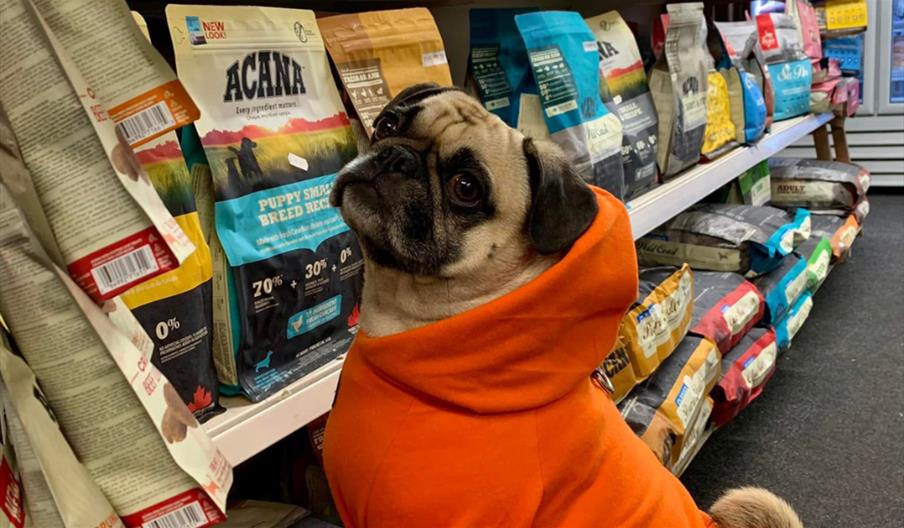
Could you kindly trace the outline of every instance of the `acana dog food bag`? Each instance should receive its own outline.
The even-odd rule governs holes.
[[[557,12],[549,11],[516,15],[515,20],[524,42],[540,98],[544,118],[552,140],[562,148],[580,176],[589,183],[605,189],[620,199],[624,198],[624,171],[622,163],[622,126],[618,117],[607,109],[600,97],[599,53],[595,37],[579,14],[572,12]]]
[[[638,195],[656,184],[657,180],[658,118],[648,86],[648,82],[639,50],[633,33],[617,11],[610,11],[585,20],[596,38],[600,59],[600,88],[603,100],[612,111],[618,115],[623,128],[622,160],[625,178],[625,200]]]
[[[533,84],[533,75],[531,71],[526,49],[515,22],[515,16],[532,10],[526,9],[473,9],[469,10],[470,32],[470,52],[468,74],[468,79],[475,89],[475,94],[487,110],[498,116],[511,127],[518,128],[522,96]]]
[[[3,13],[4,28],[0,33],[0,47],[5,51],[0,66],[0,98],[33,183],[32,187],[54,236],[54,242],[70,275],[97,302],[107,301],[131,287],[177,267],[194,251],[194,247],[167,210],[138,164],[122,129],[115,128],[107,104],[85,79],[90,72],[94,81],[99,82],[101,76],[93,70],[82,73],[68,53],[93,53],[92,57],[79,57],[96,67],[111,66],[102,60],[107,54],[63,46],[31,3],[24,0],[3,0],[0,9]],[[117,43],[125,48],[120,53],[133,54],[133,45],[146,45],[123,3],[125,20],[119,11],[108,13],[111,33],[125,23],[141,42]],[[137,66],[128,72],[109,73],[106,83],[123,82],[116,76],[149,73]],[[78,2],[45,3],[46,8],[78,8]],[[8,182],[13,193],[23,188],[14,182]],[[88,12],[96,7],[92,4],[81,6]]]
[[[339,15],[318,19],[314,27],[306,30],[317,32],[318,25],[346,92],[368,136],[373,134],[373,121],[386,104],[403,89],[419,83],[432,82],[445,86],[452,86],[452,80],[442,40],[432,15],[425,7]]]
[[[796,302],[802,293],[807,290],[808,275],[807,270],[807,262],[793,253],[783,258],[780,266],[768,273],[752,280],[765,298],[766,310],[764,321],[772,325],[776,324]]]
[[[721,370],[721,355],[715,344],[705,338],[690,336],[682,341],[674,352],[647,381],[638,386],[619,405],[622,414],[634,431],[657,455],[667,468],[672,468],[677,461],[684,445],[685,435],[689,433],[697,418],[705,406],[705,399],[718,380]]]
[[[802,294],[798,300],[791,308],[783,319],[775,324],[776,341],[778,345],[779,352],[783,352],[790,348],[793,339],[808,318],[813,305],[813,295],[808,291]]]
[[[709,203],[702,203],[692,207],[636,241],[638,260],[642,266],[677,265],[687,262],[695,269],[717,271],[730,271],[753,277],[770,271],[780,264],[783,257],[789,254],[810,236],[810,213],[804,209],[797,209],[793,212],[767,206],[755,206]]]
[[[694,287],[695,291],[694,310],[689,332],[693,334],[704,336],[716,343],[722,353],[726,353],[764,316],[765,306],[762,294],[752,283],[735,273],[724,273],[696,271],[694,275]]]
[[[775,332],[770,328],[754,327],[728,353],[723,356],[721,377],[711,393],[714,405],[712,413],[712,422],[718,427],[727,424],[762,393],[763,389],[775,371],[778,349]]]
[[[834,161],[792,158],[771,158],[769,162],[771,176],[772,204],[778,207],[805,207],[815,215],[824,214],[843,216],[854,213],[862,223],[864,213],[868,213],[868,206],[860,206],[864,202],[870,183],[870,172],[857,164]]]
[[[192,514],[198,527],[209,526],[224,520],[226,496],[232,481],[232,470],[166,378],[67,275],[51,263],[10,198],[5,186],[0,185],[0,263],[0,309],[22,354],[46,394],[46,401],[76,455],[128,528],[176,522]],[[14,379],[4,378],[12,391]]]
[[[169,379],[189,408],[202,423],[220,410],[218,403],[218,383],[212,355],[212,272],[210,250],[202,230],[193,192],[192,181],[175,132],[169,132],[135,148],[139,162],[169,211],[196,248],[195,252],[177,269],[151,279],[123,293],[122,298],[146,332],[153,339],[155,349],[151,360]],[[147,38],[147,28],[138,14],[132,13]]]
[[[658,166],[664,178],[672,177],[680,171],[697,163],[702,149],[707,121],[707,92],[706,41],[707,33],[702,3],[667,4],[669,18],[664,51],[658,59],[650,73],[650,89],[658,115]]]
[[[667,267],[651,268],[640,272],[638,299],[622,320],[619,332],[619,338],[626,350],[635,374],[640,380],[644,379],[657,369],[660,363],[674,351],[687,332],[691,318],[693,307],[693,273],[686,263],[681,268]]]
[[[215,280],[214,305],[228,305],[229,319],[214,322],[228,326],[226,347],[218,342],[215,358],[224,391],[243,392],[256,402],[333,359],[347,349],[357,328],[358,298],[362,282],[363,260],[355,238],[336,209],[329,205],[329,195],[338,171],[356,155],[356,141],[330,73],[323,42],[312,11],[247,7],[208,7],[169,5],[167,11],[179,75],[203,113],[195,125],[210,166],[216,198],[215,215],[217,238],[228,262],[226,281]]]

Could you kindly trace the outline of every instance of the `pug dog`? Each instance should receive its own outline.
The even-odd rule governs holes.
[[[577,175],[556,145],[526,137],[489,112],[477,101],[459,89],[426,84],[409,87],[396,96],[376,118],[370,146],[338,174],[331,199],[359,240],[366,260],[359,327],[369,337],[392,336],[446,319],[500,298],[537,278],[562,258],[595,219],[599,208],[595,193]],[[765,490],[746,488],[729,492],[713,506],[710,515],[720,528],[797,528],[803,525],[786,502]]]

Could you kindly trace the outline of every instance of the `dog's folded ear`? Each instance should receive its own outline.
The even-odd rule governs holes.
[[[526,137],[523,142],[523,150],[528,166],[532,198],[528,218],[528,233],[532,244],[539,253],[546,254],[555,253],[566,249],[571,246],[590,225],[598,212],[598,205],[595,194],[567,162],[555,145],[545,142],[536,142]]]

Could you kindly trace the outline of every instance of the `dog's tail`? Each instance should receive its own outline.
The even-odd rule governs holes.
[[[803,528],[802,522],[788,503],[767,490],[753,487],[746,487],[731,490],[721,497],[712,507],[710,513],[713,519],[720,528]]]

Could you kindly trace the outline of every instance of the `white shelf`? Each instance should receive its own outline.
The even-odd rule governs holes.
[[[340,357],[298,380],[260,403],[252,403],[242,397],[221,397],[221,403],[227,411],[211,419],[203,426],[229,462],[234,466],[248,459],[327,412],[332,406],[344,357]]]
[[[226,412],[204,424],[205,429],[228,460],[234,465],[241,463],[328,411],[333,402],[343,359],[339,358],[297,381],[264,401],[254,404],[240,397],[221,398],[222,404],[227,408]],[[767,135],[755,146],[738,148],[711,163],[697,166],[634,200],[628,204],[635,239],[676,215],[760,161],[769,157],[830,120],[831,114],[806,116],[773,124],[771,133]]]
[[[773,124],[771,132],[767,134],[755,145],[737,148],[710,163],[698,165],[635,199],[627,204],[631,220],[633,234],[635,239],[639,238],[686,209],[759,162],[770,157],[831,120],[832,114],[809,115],[783,121]]]

